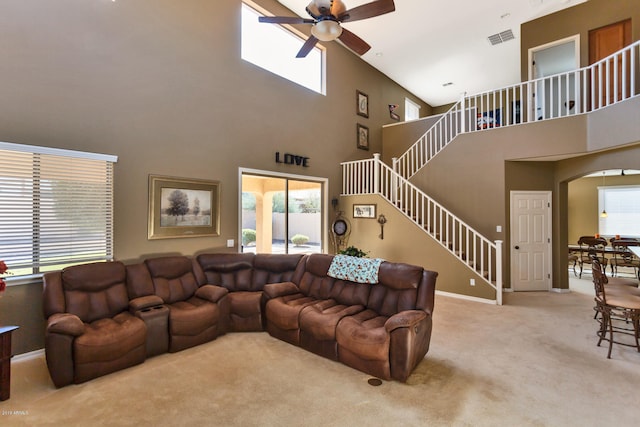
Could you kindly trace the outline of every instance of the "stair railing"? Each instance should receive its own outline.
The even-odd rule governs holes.
[[[633,97],[640,95],[640,83],[637,76],[640,75],[640,40],[589,66],[572,71],[516,84],[502,88],[473,95],[465,95],[447,112],[417,141],[402,155],[397,159],[397,172],[408,180],[423,167],[459,134],[503,127],[582,114],[598,110]]]
[[[413,222],[455,256],[467,267],[476,273],[488,284],[496,290],[496,303],[502,305],[502,241],[491,242],[479,233],[382,162],[379,154],[373,154],[375,158],[341,163],[343,178],[342,195],[354,195],[377,194],[389,201],[394,207],[403,213]]]

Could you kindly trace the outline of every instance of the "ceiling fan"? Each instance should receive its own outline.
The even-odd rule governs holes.
[[[270,17],[264,16],[259,18],[259,22],[282,24],[313,24],[311,34],[297,54],[296,58],[303,58],[312,50],[318,41],[331,41],[338,39],[357,54],[362,55],[372,48],[363,39],[339,25],[343,22],[352,22],[385,14],[395,10],[394,0],[378,0],[347,10],[342,0],[312,0],[306,8],[307,13],[314,19],[295,17]]]

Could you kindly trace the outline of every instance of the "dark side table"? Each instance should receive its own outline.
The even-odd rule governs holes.
[[[12,355],[11,348],[11,335],[13,331],[19,328],[18,326],[0,326],[0,402],[9,399],[10,395],[10,387],[11,359]]]

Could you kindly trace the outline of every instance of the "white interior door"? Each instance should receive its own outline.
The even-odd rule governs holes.
[[[511,281],[514,291],[550,291],[552,282],[551,273],[551,192],[525,191],[511,191]]]

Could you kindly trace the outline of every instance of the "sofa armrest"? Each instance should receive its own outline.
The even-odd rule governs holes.
[[[228,290],[223,287],[215,285],[206,284],[197,289],[195,296],[213,303],[217,303],[221,299],[228,294]]]
[[[263,295],[267,300],[275,298],[281,296],[294,294],[300,292],[300,290],[297,285],[292,282],[282,282],[278,283],[266,284],[263,289]]]
[[[389,347],[391,377],[401,382],[405,382],[413,370],[424,357],[428,351],[429,347],[432,328],[432,318],[429,313],[421,310],[407,310],[396,314],[387,319],[385,327],[390,336],[390,349]]]
[[[129,302],[129,312],[133,313],[149,308],[165,304],[162,298],[156,295],[149,295],[147,296],[139,297],[134,299]]]
[[[83,334],[85,330],[85,325],[78,316],[68,313],[56,313],[48,318],[46,329],[48,333],[55,333],[73,336],[79,336]]]
[[[389,333],[399,328],[411,328],[416,326],[420,322],[425,319],[428,315],[425,311],[419,310],[406,310],[408,311],[403,311],[392,316],[385,322],[385,328]]]

